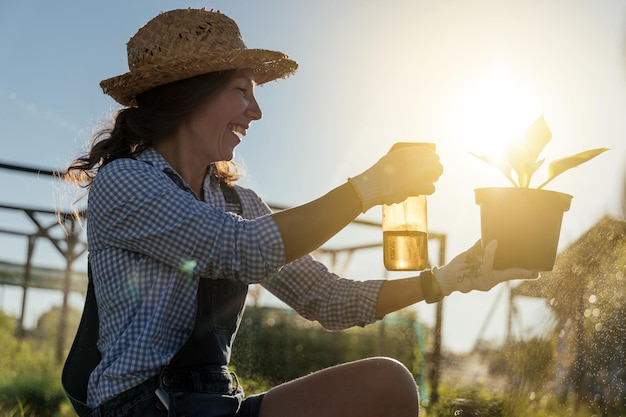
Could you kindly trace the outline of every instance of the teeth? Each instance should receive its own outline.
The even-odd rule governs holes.
[[[238,135],[244,136],[246,135],[246,131],[243,127],[236,125],[231,125],[231,128],[232,132]]]

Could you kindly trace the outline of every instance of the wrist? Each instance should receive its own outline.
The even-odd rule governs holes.
[[[348,178],[348,181],[352,186],[361,203],[361,210],[364,214],[369,208],[383,203],[382,197],[383,193],[383,189],[382,184],[366,172],[354,177]]]
[[[444,295],[437,281],[436,277],[438,270],[436,266],[431,269],[422,271],[419,276],[420,278],[420,283],[424,300],[429,304],[438,302],[442,299]]]
[[[450,271],[447,264],[444,267],[438,268],[434,278],[443,296],[447,296],[458,289],[458,284],[455,278],[450,276]]]

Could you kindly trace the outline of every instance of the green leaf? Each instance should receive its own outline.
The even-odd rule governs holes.
[[[527,188],[528,179],[529,177],[527,169],[535,163],[535,160],[525,146],[523,140],[518,139],[509,143],[505,152],[505,159],[517,174],[519,187]]]
[[[523,140],[524,146],[529,153],[532,160],[535,161],[538,159],[540,154],[552,138],[552,134],[542,113],[542,115],[532,123],[525,131]]]
[[[588,161],[606,151],[610,148],[598,148],[574,154],[570,156],[555,160],[549,165],[549,175],[547,180],[537,188],[543,188],[545,185],[564,172],[581,164]]]
[[[530,162],[526,165],[524,169],[525,175],[525,180],[523,184],[520,184],[520,187],[525,188],[529,188],[530,186],[531,179],[533,175],[543,164],[545,160],[546,159],[543,159],[539,161]]]
[[[509,164],[505,161],[498,159],[492,157],[488,155],[479,155],[472,152],[468,152],[473,156],[494,167],[504,174],[504,176],[516,187],[520,187],[515,181],[511,175],[511,168]]]

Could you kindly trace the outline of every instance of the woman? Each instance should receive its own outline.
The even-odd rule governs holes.
[[[233,184],[238,177],[232,154],[251,124],[263,116],[254,95],[254,86],[294,74],[297,64],[280,52],[245,48],[236,23],[219,12],[187,9],[161,13],[138,31],[128,43],[129,73],[101,82],[104,92],[126,107],[118,112],[113,127],[96,134],[90,151],[70,165],[67,176],[89,189],[88,235],[90,276],[95,288],[99,320],[98,348],[102,359],[89,378],[87,401],[93,415],[304,416],[417,416],[418,408],[417,390],[410,372],[395,359],[374,358],[336,366],[276,387],[261,395],[246,397],[228,368],[232,343],[242,315],[248,284],[259,283],[309,320],[317,320],[329,330],[369,324],[389,313],[420,301],[435,302],[454,291],[487,290],[503,280],[532,277],[530,270],[491,271],[495,245],[487,245],[484,255],[479,243],[444,266],[404,280],[359,282],[338,277],[308,255],[363,212],[375,205],[403,201],[408,195],[431,194],[443,169],[435,152],[422,148],[404,148],[385,155],[374,166],[313,202],[274,214],[253,191]]]

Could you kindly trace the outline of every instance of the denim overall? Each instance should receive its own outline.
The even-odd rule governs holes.
[[[164,416],[208,417],[232,416],[239,411],[244,395],[235,375],[229,372],[227,367],[230,360],[232,344],[242,316],[248,287],[240,282],[220,279],[200,279],[198,284],[196,321],[191,335],[183,346],[159,375],[115,397],[94,409],[85,408],[82,396],[86,394],[86,384],[83,391],[74,396],[75,387],[66,391],[79,415],[92,417],[153,416]],[[94,324],[93,315],[89,319],[83,317],[75,343],[77,350],[75,354],[71,351],[63,375],[64,385],[71,385],[74,379],[82,380],[83,375],[76,375],[79,369],[85,374],[84,368],[69,359],[93,349],[91,341],[79,341],[81,333],[89,332],[97,335],[97,316]],[[242,214],[241,203],[235,189],[219,184],[227,203],[227,211]],[[95,309],[95,297],[91,297],[88,290],[85,311]],[[89,374],[93,368],[89,366]]]
[[[232,345],[243,314],[248,287],[240,282],[221,279],[200,279],[197,292],[197,307],[196,320],[193,331],[186,342],[162,372],[159,381],[158,397],[162,405],[175,412],[186,416],[212,416],[235,415],[243,399],[243,390],[238,384],[236,376],[228,371],[227,367],[230,360]],[[227,203],[227,210],[242,215],[242,210],[240,200],[234,188],[220,185]]]

